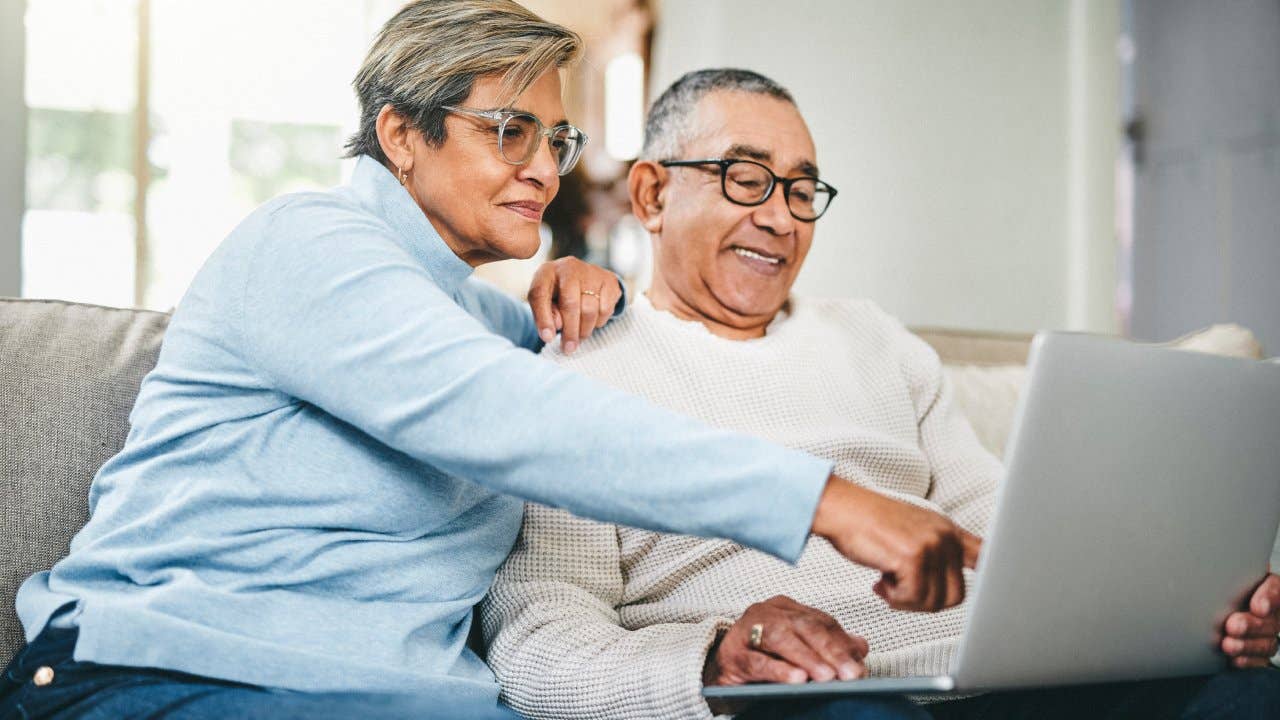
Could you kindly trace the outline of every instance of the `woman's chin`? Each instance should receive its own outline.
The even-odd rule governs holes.
[[[535,230],[531,233],[516,232],[504,238],[493,246],[497,252],[505,259],[528,259],[536,255],[541,245],[541,238]]]

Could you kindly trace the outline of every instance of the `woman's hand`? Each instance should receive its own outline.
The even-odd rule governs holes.
[[[615,306],[622,296],[622,289],[616,274],[573,257],[567,257],[545,263],[536,271],[527,296],[533,312],[535,325],[544,343],[550,343],[558,330],[562,332],[562,350],[567,354],[574,352],[580,341],[588,337],[596,329],[604,326],[613,314]]]
[[[858,486],[832,475],[821,498],[813,522],[813,532],[828,539],[835,549],[852,561],[880,571],[883,575],[873,588],[891,607],[899,610],[936,611],[959,604],[965,595],[963,568],[975,568],[981,546],[981,539],[967,532],[942,515]]]

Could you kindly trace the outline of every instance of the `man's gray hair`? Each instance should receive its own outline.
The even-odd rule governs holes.
[[[387,103],[411,122],[429,144],[438,145],[445,141],[445,105],[461,104],[470,94],[476,78],[501,73],[503,80],[499,93],[502,104],[510,104],[546,71],[571,65],[582,53],[582,40],[574,31],[544,20],[511,0],[417,0],[406,5],[382,27],[353,83],[360,105],[360,129],[346,142],[347,158],[366,153],[386,166],[387,160],[377,137],[376,119]]]
[[[686,143],[691,140],[692,122],[695,108],[702,98],[713,91],[732,91],[765,95],[795,105],[795,100],[789,91],[771,79],[750,70],[730,68],[700,70],[686,73],[665,90],[652,105],[646,122],[643,148],[640,155],[641,159],[655,161],[677,159]]]

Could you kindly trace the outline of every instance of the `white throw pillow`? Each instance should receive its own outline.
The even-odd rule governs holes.
[[[1020,364],[1012,365],[946,365],[943,370],[953,389],[953,396],[958,409],[969,421],[982,445],[998,458],[1002,458],[1006,441],[1010,432],[1015,408],[1027,376],[1026,366]]]

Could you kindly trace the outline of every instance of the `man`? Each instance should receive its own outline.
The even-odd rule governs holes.
[[[655,269],[652,285],[627,317],[601,330],[572,357],[549,351],[561,363],[675,410],[816,454],[835,462],[836,474],[893,497],[944,513],[967,531],[980,535],[989,519],[1000,467],[954,408],[936,353],[870,302],[795,298],[789,292],[813,239],[814,224],[836,191],[819,180],[815,149],[804,121],[787,91],[761,75],[739,70],[709,70],[686,74],[656,101],[647,124],[645,150],[628,178],[634,213],[652,235]],[[558,510],[529,505],[522,536],[482,608],[490,658],[508,702],[522,713],[539,718],[700,718],[733,708],[710,707],[699,695],[702,685],[944,673],[964,619],[962,608],[917,615],[886,608],[877,572],[846,562],[822,539],[811,539],[795,567],[727,542],[671,535],[585,521]],[[987,695],[920,706],[898,699],[845,700],[814,707],[751,708],[750,717],[864,717],[1151,716],[1230,711],[1234,716],[1266,715],[1280,703],[1280,673],[1260,669],[1276,648],[1280,578],[1271,575],[1256,591],[1248,610],[1228,617],[1222,649],[1242,671],[1202,679]]]

